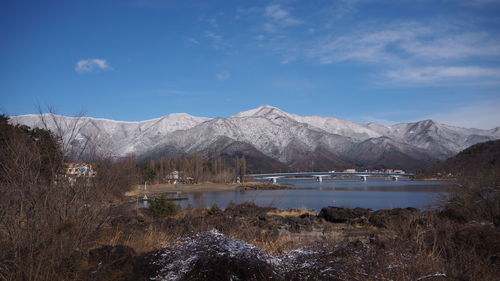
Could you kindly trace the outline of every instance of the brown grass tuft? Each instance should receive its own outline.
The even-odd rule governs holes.
[[[284,217],[289,216],[297,217],[302,215],[307,214],[315,216],[317,215],[317,212],[314,210],[309,210],[304,207],[298,209],[282,210],[278,209],[267,212],[267,215],[271,216],[274,215],[280,216]]]

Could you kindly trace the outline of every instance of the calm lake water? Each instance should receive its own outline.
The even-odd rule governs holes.
[[[253,202],[260,206],[270,206],[282,209],[299,208],[303,207],[318,210],[326,206],[337,206],[358,207],[378,209],[415,207],[424,210],[435,205],[436,201],[446,195],[451,186],[447,183],[438,181],[416,181],[401,179],[397,181],[370,178],[365,182],[358,179],[324,179],[321,184],[312,179],[300,179],[280,180],[279,183],[291,184],[293,188],[286,190],[258,190],[215,192],[201,192],[182,194],[189,199],[178,203],[185,208],[188,204],[194,207],[207,207],[215,204],[222,208],[231,203]]]

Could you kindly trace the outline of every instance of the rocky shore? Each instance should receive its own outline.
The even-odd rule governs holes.
[[[281,210],[256,206],[252,203],[232,205],[223,210],[215,206],[207,209],[190,209],[173,216],[161,218],[150,217],[145,211],[123,213],[113,217],[106,228],[108,235],[121,234],[113,240],[116,244],[97,248],[88,254],[89,272],[92,280],[343,280],[415,280],[427,276],[425,280],[460,280],[452,264],[447,264],[445,259],[436,258],[430,263],[426,247],[443,247],[450,251],[475,251],[488,261],[495,263],[500,262],[500,234],[494,226],[471,222],[466,224],[460,221],[460,215],[446,210],[422,212],[414,208],[379,210],[330,206],[324,208],[318,213],[307,210]],[[499,269],[483,273],[495,275]]]

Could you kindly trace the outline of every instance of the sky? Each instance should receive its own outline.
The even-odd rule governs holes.
[[[185,112],[195,116],[225,117],[266,104],[300,115],[332,116],[362,123],[374,122],[386,124],[432,119],[443,123],[465,127],[490,128],[500,126],[500,0],[282,0],[278,1],[224,0],[201,1],[185,0],[0,0],[0,112],[9,115],[37,113],[39,108],[51,108],[62,115],[75,115],[82,111],[88,116],[128,121],[146,120],[177,112]]]

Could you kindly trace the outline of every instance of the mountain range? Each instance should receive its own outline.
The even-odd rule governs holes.
[[[500,127],[488,130],[463,128],[442,124],[429,120],[385,126],[376,123],[362,124],[333,117],[301,116],[285,112],[273,106],[264,105],[255,109],[242,112],[227,118],[213,118],[197,117],[182,113],[171,114],[159,118],[137,122],[129,122],[87,117],[74,118],[51,114],[12,116],[10,123],[47,128],[62,136],[69,153],[75,158],[83,150],[115,157],[134,155],[141,161],[200,153],[207,158],[217,155],[227,158],[238,156],[245,156],[249,172],[311,170],[328,170],[348,168],[382,168],[404,169],[412,171],[424,168],[436,162],[452,156],[473,144],[500,138]]]

